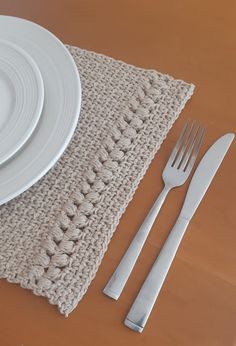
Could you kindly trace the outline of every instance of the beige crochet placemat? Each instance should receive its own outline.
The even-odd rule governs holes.
[[[50,303],[58,306],[60,312],[67,316],[77,305],[94,277],[113,234],[120,219],[156,152],[193,91],[192,85],[155,71],[140,69],[95,53],[67,46],[76,62],[80,73],[82,85],[82,108],[79,122],[71,143],[62,157],[50,172],[35,185],[16,199],[0,207],[0,277],[19,284],[23,287],[31,290],[37,295],[47,297]]]

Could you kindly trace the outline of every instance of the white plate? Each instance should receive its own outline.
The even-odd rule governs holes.
[[[0,164],[6,161],[18,151],[25,143],[33,132],[39,120],[43,106],[44,94],[43,80],[40,72],[37,66],[31,57],[22,49],[14,44],[4,40],[0,40]]]
[[[11,159],[0,167],[0,205],[17,196],[35,183],[52,167],[62,154],[69,143],[78,121],[81,101],[81,89],[78,71],[73,59],[63,44],[53,35],[45,29],[36,24],[16,17],[0,16],[0,39],[7,40],[16,44],[25,50],[33,59],[40,69],[44,84],[44,89],[45,93],[43,110],[38,124],[34,132],[23,148]]]

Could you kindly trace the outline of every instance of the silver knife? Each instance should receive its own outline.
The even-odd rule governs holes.
[[[137,296],[124,322],[126,326],[138,332],[142,332],[144,328],[160,291],[176,253],[190,221],[196,211],[208,188],[230,146],[234,138],[234,134],[228,133],[217,140],[206,153],[200,162],[194,174],[188,189],[182,209],[179,216],[166,241],[162,249],[152,267]]]

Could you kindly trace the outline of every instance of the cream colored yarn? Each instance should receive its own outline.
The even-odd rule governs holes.
[[[137,68],[101,55],[74,47],[68,47],[77,64],[81,76],[82,88],[82,107],[80,120],[71,143],[62,157],[50,172],[28,191],[0,208],[1,227],[0,232],[0,276],[31,290],[36,294],[47,297],[51,304],[57,305],[61,313],[67,315],[76,307],[94,277],[113,234],[120,219],[155,154],[193,91],[194,86],[157,72]]]

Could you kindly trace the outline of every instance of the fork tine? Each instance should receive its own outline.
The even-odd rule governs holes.
[[[171,165],[172,166],[175,160],[175,159],[180,147],[182,144],[187,128],[189,124],[189,122],[185,122],[187,123],[185,124],[178,140],[175,146],[172,151],[167,163],[167,165]]]
[[[196,128],[192,138],[191,142],[187,151],[185,154],[185,155],[183,159],[179,168],[182,170],[185,170],[186,166],[188,162],[194,147],[196,140],[198,134],[200,130],[200,126],[199,124]]]
[[[197,144],[196,143],[194,150],[193,148],[193,152],[190,160],[188,163],[186,168],[185,169],[186,172],[192,171],[191,170],[195,162],[201,146],[203,138],[205,132],[205,128],[203,128],[200,134]]]
[[[185,153],[187,147],[189,143],[191,136],[194,126],[194,123],[192,123],[190,129],[189,128],[188,133],[183,145],[177,157],[175,163],[174,161],[174,166],[177,168],[179,168],[179,166]]]

